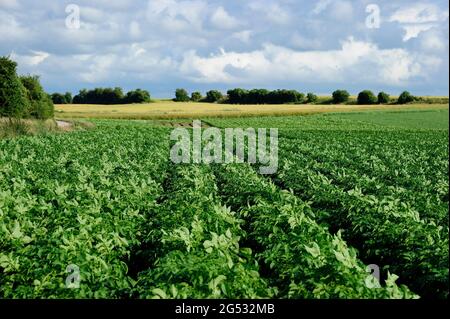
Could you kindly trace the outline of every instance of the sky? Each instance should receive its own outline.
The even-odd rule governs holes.
[[[189,91],[217,89],[224,91],[235,87],[276,89],[283,88],[328,95],[336,89],[346,89],[352,93],[367,89],[395,94],[408,90],[417,95],[449,95],[449,5],[447,0],[416,1],[412,0],[239,0],[73,0],[69,1],[39,0],[0,0],[0,55],[8,55],[19,64],[19,74],[37,74],[48,92],[77,92],[83,88],[106,87],[122,87],[126,91],[138,88],[149,90],[154,98],[172,98],[176,88],[185,88]]]

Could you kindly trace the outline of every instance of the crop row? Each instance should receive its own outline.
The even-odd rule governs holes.
[[[283,159],[288,160],[294,157],[299,166],[313,170],[324,175],[336,185],[344,189],[352,189],[358,186],[364,194],[379,197],[391,197],[401,202],[408,203],[419,215],[421,219],[441,225],[448,231],[448,152],[445,134],[439,133],[403,133],[399,139],[398,132],[395,136],[385,132],[382,137],[374,133],[363,132],[358,134],[352,133],[352,140],[347,139],[345,135],[335,133],[333,138],[329,138],[324,134],[311,136],[307,134],[299,135],[300,142],[284,138],[280,144],[284,146],[280,152]]]
[[[215,167],[223,201],[234,209],[247,221],[248,239],[253,242],[258,252],[257,257],[270,273],[271,283],[279,289],[281,298],[411,298],[415,296],[404,286],[396,286],[397,275],[389,275],[384,287],[373,288],[378,284],[357,257],[354,249],[348,247],[339,234],[331,235],[326,228],[319,225],[314,221],[314,214],[309,205],[289,192],[280,190],[272,183],[257,175],[249,166],[238,165]]]
[[[276,290],[270,288],[260,276],[258,266],[252,255],[252,251],[248,248],[239,246],[244,233],[241,228],[242,220],[227,208],[221,205],[214,177],[207,166],[188,166],[177,166],[172,169],[173,175],[166,191],[169,195],[161,204],[148,226],[149,232],[143,243],[147,250],[141,252],[147,259],[153,261],[148,270],[140,272],[136,289],[139,298],[268,298],[274,296]]]
[[[166,149],[168,144],[163,131],[154,130],[150,136],[144,128],[117,128],[113,126],[100,131],[34,138],[0,141],[0,298],[118,298],[128,295],[135,282],[129,275],[129,258],[134,247],[140,245],[141,231],[147,223],[148,214],[154,209],[162,191],[160,183],[164,179],[167,156],[161,150]]]
[[[321,146],[315,147],[305,142],[299,143],[291,141],[290,146],[282,153],[285,158],[279,173],[275,180],[278,184],[291,189],[302,199],[312,202],[318,220],[325,220],[332,230],[344,229],[344,239],[360,250],[362,259],[373,262],[400,275],[402,282],[406,283],[411,289],[422,296],[429,297],[438,295],[445,298],[448,294],[448,224],[444,225],[448,212],[445,208],[445,201],[449,199],[443,188],[439,196],[435,196],[437,183],[444,183],[441,174],[445,169],[440,162],[443,154],[439,154],[435,168],[439,167],[439,172],[423,173],[424,178],[411,178],[411,182],[423,182],[424,191],[428,194],[428,202],[423,202],[427,195],[414,198],[412,189],[421,187],[420,185],[408,186],[404,177],[394,176],[377,178],[377,173],[382,174],[377,168],[381,165],[395,165],[395,160],[379,160],[377,156],[387,150],[373,145],[377,152],[371,151],[372,164],[373,170],[363,170],[365,159],[368,156],[361,145],[357,154],[360,159],[353,162],[356,169],[352,169],[351,163],[345,160],[347,153],[343,156],[338,155],[344,146],[337,142],[332,143],[335,150]],[[408,165],[417,164],[409,167],[410,171],[401,174],[421,175],[422,163],[408,157]],[[394,186],[387,187],[388,183],[403,185],[404,189],[400,193]],[[348,142],[344,144],[350,150],[356,150]],[[396,172],[392,167],[387,166],[389,172]],[[424,181],[426,175],[431,181]],[[424,151],[416,156],[423,156]],[[430,205],[430,199],[435,201]],[[391,153],[390,158],[396,157]],[[380,165],[373,165],[374,161]]]

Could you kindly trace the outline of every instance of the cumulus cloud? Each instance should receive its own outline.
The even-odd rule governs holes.
[[[436,26],[441,22],[448,20],[449,14],[449,10],[443,10],[436,5],[428,3],[416,3],[407,7],[398,9],[390,16],[389,21],[399,23],[405,31],[403,38],[405,42],[411,39],[416,38],[423,32],[427,31]]]
[[[342,47],[338,50],[300,52],[271,44],[266,44],[262,50],[242,53],[222,51],[218,54],[207,57],[200,57],[195,51],[191,51],[186,54],[181,67],[181,71],[193,80],[199,82],[218,82],[251,84],[256,82],[260,84],[275,80],[289,79],[293,81],[312,81],[332,83],[360,81],[389,84],[390,85],[402,85],[411,78],[420,77],[425,67],[431,65],[422,63],[420,58],[413,55],[403,49],[381,49],[375,44],[349,38],[342,43]],[[432,61],[433,67],[438,67],[437,61]],[[359,72],[364,69],[364,73]]]
[[[253,31],[251,30],[243,30],[245,31],[236,32],[232,34],[232,38],[239,40],[244,43],[249,43],[250,40],[253,33]]]
[[[29,66],[36,66],[40,64],[46,60],[50,55],[49,53],[40,51],[30,51],[31,54],[25,55],[19,55],[14,52],[11,53],[11,58],[19,63]]]
[[[216,28],[223,29],[232,29],[238,27],[240,24],[239,20],[232,16],[221,6],[214,11],[214,12],[211,17],[211,22]]]
[[[76,91],[81,88],[102,85],[148,88],[157,97],[169,97],[175,87],[202,89],[222,88],[242,84],[265,87],[292,87],[300,83],[307,89],[328,92],[334,87],[372,88],[377,85],[386,90],[412,85],[426,93],[432,89],[448,95],[448,24],[448,3],[441,0],[430,0],[414,2],[407,0],[379,0],[382,16],[381,29],[369,30],[365,27],[367,0],[253,0],[245,1],[205,0],[144,0],[134,1],[112,0],[79,0],[81,19],[80,29],[68,29],[65,25],[67,1],[0,0],[0,55],[12,54],[19,63],[19,73],[40,74],[46,89],[50,91],[58,89]]]

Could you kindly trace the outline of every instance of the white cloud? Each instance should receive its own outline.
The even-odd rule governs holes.
[[[249,43],[250,40],[252,35],[253,35],[253,31],[249,30],[243,30],[245,31],[236,32],[232,34],[232,38],[238,39],[239,40],[244,43]]]
[[[19,55],[14,52],[11,53],[11,58],[16,61],[17,61],[21,64],[24,64],[28,66],[36,66],[40,64],[50,57],[50,54],[46,52],[40,51],[31,51],[32,55]]]
[[[448,11],[443,11],[437,6],[433,4],[421,3],[416,3],[407,7],[401,8],[394,12],[391,16],[389,20],[395,22],[411,24],[423,23],[436,22],[448,18]]]
[[[347,1],[343,1],[337,0],[339,1],[333,1],[330,11],[330,16],[336,20],[341,21],[345,21],[350,20],[353,16],[353,6],[351,2]]]
[[[237,27],[240,25],[239,21],[228,13],[224,8],[220,6],[216,9],[212,15],[210,20],[211,20],[212,25],[219,29],[232,29]]]
[[[399,23],[405,31],[403,38],[404,42],[414,38],[417,38],[422,32],[427,31],[436,26],[441,22],[448,20],[449,13],[448,10],[443,10],[434,4],[426,3],[415,3],[408,7],[398,9],[390,16],[389,21]]]
[[[422,49],[427,52],[434,53],[438,52],[442,52],[447,49],[448,51],[448,34],[447,36],[435,28],[432,29],[423,33],[420,38],[420,44]]]
[[[265,18],[271,22],[280,25],[286,25],[292,23],[292,16],[290,12],[286,9],[281,6],[277,3],[268,2],[260,1],[254,1],[249,4],[249,7],[256,12],[264,14]]]
[[[245,53],[229,52],[223,51],[219,54],[208,57],[198,56],[195,51],[188,52],[185,56],[180,71],[191,80],[203,83],[213,83],[220,82],[232,84],[255,84],[255,78],[258,83],[263,84],[278,82],[288,79],[292,81],[309,81],[335,83],[340,82],[369,82],[387,85],[400,85],[417,76],[421,76],[424,69],[419,59],[404,49],[379,49],[375,44],[350,38],[343,42],[340,50],[298,52],[290,49],[270,44],[266,44],[263,49]]]
[[[422,33],[422,32],[427,31],[433,28],[434,24],[413,24],[411,25],[406,25],[402,26],[405,31],[405,33],[403,37],[403,41],[405,42],[411,39],[416,38]]]
[[[202,30],[203,20],[207,10],[207,4],[205,1],[197,0],[175,1],[177,0],[149,0],[147,8],[147,20],[152,23],[159,24],[164,28],[170,31],[180,31],[184,29],[191,28],[198,30]]]
[[[332,3],[332,0],[319,0],[315,6],[312,12],[315,14],[319,14],[325,10],[326,10],[328,6]]]

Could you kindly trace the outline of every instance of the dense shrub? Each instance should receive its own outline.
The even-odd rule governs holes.
[[[240,88],[235,88],[237,89],[228,90],[227,94],[228,96],[228,103],[233,104],[245,104],[247,99],[248,91]]]
[[[72,95],[70,92],[66,92],[65,94],[58,93],[54,93],[50,96],[54,104],[71,104],[73,100]]]
[[[223,99],[223,96],[221,92],[216,90],[210,90],[212,91],[208,91],[206,97],[206,101],[210,103],[214,103],[219,102]]]
[[[360,92],[357,99],[358,104],[363,105],[367,105],[376,104],[378,100],[377,98],[372,91],[368,90],[363,90],[365,91]]]
[[[283,90],[269,91],[265,89],[254,89],[249,91],[239,88],[227,91],[228,97],[228,103],[233,104],[275,104],[296,103],[300,103],[304,101],[305,95],[295,90]]]
[[[398,99],[398,104],[405,104],[413,102],[415,100],[414,96],[409,93],[408,91],[403,91],[405,92],[402,92]]]
[[[67,91],[64,95],[66,103],[67,104],[71,104],[73,99],[72,94],[73,93],[68,92]]]
[[[100,104],[111,105],[116,104],[139,103],[145,103],[150,102],[151,99],[149,91],[138,89],[134,91],[129,91],[125,96],[122,89],[118,87],[114,88],[97,88],[90,90],[83,89],[78,92],[80,93],[73,98],[73,104]]]
[[[54,104],[70,104],[68,103],[67,103],[65,95],[58,93],[53,93],[51,96],[51,98]]]
[[[318,96],[313,93],[308,93],[307,96],[307,103],[316,103],[318,100]]]
[[[24,117],[27,111],[30,107],[30,104],[28,99],[26,90],[16,73],[17,64],[8,57],[0,57],[0,116],[19,118]]]
[[[348,102],[350,95],[347,90],[337,90],[332,93],[333,98],[333,103],[338,104]]]
[[[89,92],[85,89],[83,89],[79,91],[79,94],[74,96],[73,99],[73,103],[76,104],[87,104],[87,92]]]
[[[147,103],[151,102],[151,97],[149,92],[145,90],[138,89],[133,91],[129,91],[125,97],[123,103],[127,104],[131,104],[136,103],[136,104],[143,103]]]
[[[384,92],[380,92],[378,95],[378,103],[381,104],[386,104],[390,103],[390,98],[389,94],[388,94]]]
[[[199,92],[193,92],[191,95],[191,101],[196,102],[200,102],[198,101],[202,100],[203,97],[201,93]]]
[[[29,101],[29,105],[26,111],[26,116],[41,119],[48,119],[54,117],[54,105],[51,98],[46,94],[40,83],[38,76],[21,76],[20,79],[27,92],[27,97]]]
[[[175,93],[175,97],[174,101],[179,102],[186,102],[190,101],[190,99],[188,93],[185,89],[177,89]]]

